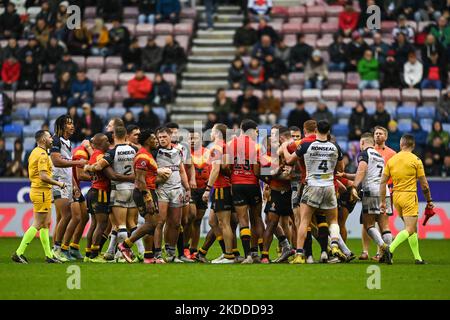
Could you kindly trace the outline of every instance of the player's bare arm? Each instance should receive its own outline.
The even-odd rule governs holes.
[[[190,195],[191,191],[186,172],[183,163],[180,163],[179,169],[180,171],[181,180],[182,184],[186,191],[186,196],[188,199],[186,200],[190,200]]]
[[[63,159],[60,153],[56,152],[52,152],[50,156],[51,156],[51,159],[54,166],[60,168],[67,168],[75,166],[83,166],[87,164],[87,160],[83,159],[77,160],[69,160]]]
[[[218,177],[221,169],[220,161],[216,161],[212,163],[212,167],[209,178],[207,186],[204,193],[202,197],[203,201],[206,202],[208,201],[209,193],[211,189]]]
[[[431,197],[431,193],[428,182],[426,176],[422,176],[418,178],[424,196],[427,202],[427,207],[431,209],[434,208],[434,204]]]
[[[383,174],[382,177],[380,184],[380,211],[382,214],[386,213],[386,185],[390,177]]]
[[[356,188],[358,188],[364,179],[366,175],[367,171],[368,165],[365,161],[360,161],[360,162],[357,169],[354,180],[353,185]],[[347,175],[346,176],[347,178]]]
[[[64,182],[60,182],[53,179],[49,177],[46,171],[40,171],[39,174],[40,179],[44,182],[53,185],[58,186],[63,189],[66,188],[66,184]]]
[[[123,182],[135,182],[135,176],[134,174],[130,175],[125,175],[117,173],[109,166],[105,167],[107,168],[104,168],[103,172],[107,177],[109,179],[114,181]]]

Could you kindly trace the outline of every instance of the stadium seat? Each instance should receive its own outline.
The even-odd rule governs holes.
[[[330,85],[333,84],[344,84],[346,79],[346,76],[344,72],[330,72],[328,76],[328,80]]]
[[[338,119],[343,119],[348,118],[346,119],[350,118],[353,108],[348,106],[341,106],[336,109],[336,115]]]
[[[450,123],[443,123],[442,125],[443,131],[450,132]]]
[[[285,103],[290,102],[295,102],[300,99],[301,99],[301,91],[297,90],[288,89],[283,91],[283,100]]]
[[[382,21],[381,24],[381,32],[384,33],[392,32],[393,29],[397,26],[397,22],[395,21]]]
[[[416,109],[415,107],[407,106],[402,106],[398,108],[397,109],[397,119],[414,119],[416,115]]]
[[[118,79],[119,85],[127,85],[130,80],[134,78],[135,74],[133,73],[127,72],[125,73],[120,73]]]
[[[15,103],[31,103],[31,105],[34,101],[34,92],[31,90],[20,90],[16,92],[15,99]]]
[[[45,91],[39,90],[41,91],[36,91],[35,96],[35,103],[38,104],[47,103],[51,103],[52,99],[52,95],[50,91]]]
[[[402,119],[398,121],[398,130],[404,133],[407,133],[411,131],[412,129],[412,124],[411,120],[407,119]]]
[[[30,120],[46,120],[48,115],[48,110],[40,108],[31,108],[29,112],[29,116]]]
[[[375,89],[371,89],[367,90],[363,90],[361,96],[362,100],[365,101],[369,100],[371,101],[375,101],[381,98],[381,94],[379,90]]]
[[[331,132],[334,136],[339,137],[347,137],[349,133],[349,127],[345,125],[340,124],[336,124],[332,126],[332,132]]]
[[[431,102],[436,103],[440,96],[440,91],[435,89],[423,89],[421,92],[422,101],[425,103],[427,102]]]
[[[305,111],[307,111],[311,116],[315,111],[316,113],[317,108],[317,104],[316,103],[310,104],[306,103],[308,104],[305,104]]]
[[[138,24],[136,27],[135,34],[137,37],[144,36],[148,37],[154,33],[154,26],[151,24]]]
[[[383,89],[381,93],[382,95],[382,99],[385,101],[400,101],[401,99],[401,93],[399,89]]]
[[[290,86],[291,85],[296,84],[303,85],[305,81],[305,77],[303,72],[291,72],[293,73],[289,73],[288,77]]]
[[[345,89],[343,90],[342,91],[342,99],[345,101],[358,101],[361,99],[360,92],[359,90],[355,89]]]
[[[118,84],[118,72],[115,72],[115,70],[109,70],[105,73],[103,73],[99,75],[99,81],[98,81],[100,86],[104,86],[106,85],[110,86],[114,86]]]
[[[188,18],[195,19],[197,16],[197,12],[195,8],[190,8],[184,7],[186,8],[182,8],[182,10],[180,14],[180,17],[184,18]]]
[[[136,107],[132,107],[129,109],[133,114],[135,119],[139,119],[138,118],[139,113],[143,110],[143,107],[138,106]]]
[[[302,27],[301,23],[293,22],[289,22],[282,25],[282,33],[285,34],[295,34],[301,32],[302,28]]]
[[[295,109],[295,106],[292,104],[287,104],[283,106],[281,110],[280,119],[287,119],[291,111]]]
[[[78,65],[79,69],[84,70],[85,70],[86,66],[85,64],[86,60],[87,59],[83,56],[72,56],[72,60]]]
[[[113,89],[110,87],[105,87],[99,90],[94,93],[94,99],[95,103],[106,103],[111,104],[113,101],[113,95],[114,89]]]
[[[289,17],[305,17],[306,15],[306,10],[304,6],[293,6],[288,8],[288,13]]]
[[[323,51],[324,53],[333,42],[333,38],[327,37],[323,37],[319,39],[318,39],[316,43],[317,48]],[[344,75],[344,79],[345,81],[345,77]]]
[[[165,73],[164,75],[163,73],[163,79],[169,83],[170,85],[175,86],[176,86],[177,79],[176,78],[176,74],[169,73]],[[154,76],[151,79],[153,82]]]
[[[303,23],[301,27],[301,31],[304,33],[308,34],[312,34],[316,35],[316,34],[320,33],[321,29],[321,25],[313,22],[312,23],[308,22],[309,23]]]
[[[30,152],[28,151],[32,151],[35,148],[36,144],[35,138],[33,137],[27,137],[25,138],[23,143],[25,151]]]
[[[327,17],[338,17],[339,15],[343,10],[343,6],[341,5],[329,5],[331,6],[326,6],[325,9]]]
[[[84,13],[86,19],[91,18],[95,18],[96,16],[96,7],[94,6],[89,6],[91,7],[86,7]]]
[[[99,84],[99,80],[100,74],[103,72],[99,69],[88,69],[86,74],[87,78],[93,81],[96,86]]]
[[[173,25],[169,23],[159,23],[154,26],[154,33],[158,35],[165,35],[172,34],[173,32]]]
[[[275,18],[279,17],[284,19],[288,17],[289,14],[287,8],[283,6],[273,6],[271,13],[271,15]]]
[[[122,108],[115,107],[113,108],[108,109],[108,119],[115,118],[115,117],[122,118],[122,116],[126,113],[126,109],[122,107]]]
[[[328,22],[320,24],[320,28],[322,33],[334,33],[338,31],[339,29],[339,25],[333,22]]]
[[[104,57],[100,57],[92,56],[91,57],[87,57],[86,62],[86,66],[87,70],[90,70],[91,68],[98,69],[104,69],[105,61]]]
[[[325,6],[319,5],[315,5],[317,6],[307,6],[306,8],[307,16],[310,17],[325,17],[326,15],[326,13]]]
[[[328,101],[328,100],[333,101],[341,101],[342,97],[341,94],[341,90],[332,89],[322,90],[322,98]]]
[[[346,85],[348,89],[354,89],[358,88],[358,86],[360,82],[360,77],[358,73],[354,72],[349,72],[348,74],[347,72]]]
[[[419,89],[403,89],[402,92],[402,101],[405,102],[409,101],[412,102],[416,102],[420,101],[421,98],[420,91]]]
[[[368,114],[371,115],[375,114],[376,108],[374,104],[369,104],[365,102],[364,105]]]
[[[21,138],[22,136],[23,125],[12,124],[8,124],[3,127],[3,136],[6,138]]]
[[[339,138],[341,139],[336,139],[337,144],[338,144],[341,149],[341,150],[343,153],[347,153],[349,148],[348,149],[348,144],[347,139]]]
[[[193,25],[189,23],[178,23],[180,24],[176,24],[173,31],[175,35],[187,35],[191,36],[193,33]]]
[[[108,107],[100,107],[100,105],[96,105],[94,109],[94,112],[104,121],[108,120],[107,119]]]
[[[417,119],[434,119],[436,111],[435,107],[426,106],[422,106],[422,107],[417,108]]]
[[[133,7],[131,6],[129,7],[124,7],[123,12],[123,17],[126,19],[135,19],[138,17],[139,13],[139,11],[137,7]]]
[[[302,97],[305,102],[310,101],[318,101],[321,97],[321,90],[317,89],[304,89],[302,93]]]
[[[56,79],[55,78],[55,74],[53,73],[43,73],[42,78],[42,82],[47,85],[50,85],[54,83]]]
[[[110,56],[105,59],[105,63],[106,69],[121,69],[121,68],[123,64],[122,59],[121,57],[114,56]]]
[[[50,108],[48,112],[48,119],[51,120],[57,119],[59,116],[67,114],[67,108],[65,107],[52,107],[54,108]]]
[[[165,108],[163,107],[153,107],[152,109],[153,111],[158,117],[161,123],[165,123],[167,120],[167,112]]]
[[[421,124],[422,129],[428,132],[430,132],[432,131],[433,119],[426,118],[422,118],[419,120],[420,126]]]
[[[32,126],[28,125],[23,127],[23,136],[24,138],[29,137],[34,137],[36,132],[36,131],[40,129],[40,127],[36,128]]]
[[[11,113],[11,119],[14,121],[22,120],[23,121],[28,121],[29,117],[29,109],[22,108],[18,108],[20,109],[17,109]]]

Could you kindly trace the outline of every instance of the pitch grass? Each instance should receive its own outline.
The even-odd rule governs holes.
[[[68,290],[66,283],[69,276],[67,269],[70,264],[56,265],[48,265],[43,262],[40,241],[36,238],[29,247],[26,255],[31,264],[26,265],[14,264],[10,259],[11,254],[18,246],[20,239],[0,239],[0,300],[7,299],[178,299],[186,300],[195,299],[371,299],[450,299],[450,240],[432,240],[420,241],[421,251],[429,265],[413,265],[414,261],[407,242],[397,249],[393,266],[380,265],[381,275],[381,290],[370,290],[366,288],[368,276],[367,267],[379,264],[368,261],[354,261],[348,264],[326,265],[319,264],[307,265],[272,264],[268,265],[234,265],[172,264],[168,265],[120,264],[94,264],[78,263],[81,271],[81,290]],[[349,240],[349,246],[358,255],[361,248],[360,240]],[[213,259],[219,255],[220,248],[216,243],[208,254],[208,258]],[[315,258],[319,257],[318,248],[315,243]],[[276,257],[273,249],[271,256]]]

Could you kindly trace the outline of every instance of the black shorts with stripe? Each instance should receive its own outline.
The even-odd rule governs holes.
[[[141,191],[137,189],[133,189],[133,199],[137,206],[139,214],[143,217],[144,217],[148,214],[157,214],[159,212],[158,201],[158,197],[156,191],[156,190],[149,189],[147,190],[147,194],[148,195],[144,196],[144,200],[145,206],[141,207],[138,205],[139,201],[137,197],[141,196],[140,195],[136,193],[141,193]],[[152,203],[153,201],[153,206],[156,210],[152,213],[148,210],[148,207],[147,203],[151,201]]]
[[[190,202],[191,204],[195,204],[196,208],[200,210],[206,210],[207,208],[207,203],[203,201],[202,197],[205,191],[204,187],[203,189],[193,189],[191,192],[191,198]]]
[[[265,209],[265,213],[272,213],[276,214],[280,216],[292,216],[293,212],[291,204],[292,192],[291,190],[283,191],[271,190],[270,199],[267,203]]]
[[[80,196],[78,197],[73,196],[73,202],[82,203],[86,201],[86,200],[83,194],[80,191]]]
[[[231,189],[230,187],[227,187],[223,188],[216,188],[213,190],[212,197],[212,209],[216,212],[227,211],[231,211],[232,209],[232,202]]]
[[[110,209],[109,205],[110,201],[110,192],[93,188],[92,188],[88,191],[86,199],[87,201],[88,212],[93,215],[94,214],[100,214],[98,213],[108,214],[110,213]]]
[[[245,205],[254,206],[262,202],[262,198],[261,189],[258,185],[240,184],[242,185],[236,184],[232,186],[232,197],[234,206],[243,206]]]

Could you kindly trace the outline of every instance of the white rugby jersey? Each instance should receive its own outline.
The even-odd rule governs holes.
[[[130,175],[134,174],[134,159],[138,149],[134,147],[127,144],[118,144],[113,149],[109,150],[105,153],[104,158],[106,160],[116,173],[124,175]],[[135,186],[133,182],[120,182],[112,180],[111,183],[113,190],[133,190]]]
[[[169,178],[166,182],[160,185],[160,187],[166,190],[170,190],[172,189],[181,187],[181,177],[179,169],[182,162],[183,155],[178,149],[173,147],[170,149],[160,147],[157,151],[156,158],[155,157],[159,169],[160,168],[169,168],[173,171]]]
[[[71,141],[55,135],[53,137],[53,143],[51,148],[50,153],[60,153],[62,159],[67,160],[72,160],[72,146]],[[72,167],[63,168],[59,167],[53,166],[53,177],[55,180],[64,182],[67,184],[72,185]]]
[[[362,182],[361,185],[363,191],[366,196],[373,196],[378,197],[379,193],[380,185],[385,162],[383,158],[374,148],[370,147],[360,153],[358,157],[358,163],[362,161],[367,162],[367,171],[365,177]],[[389,192],[386,193],[389,194]]]
[[[317,141],[303,143],[296,151],[297,157],[303,157],[306,169],[306,185],[323,187],[334,186],[334,172],[338,161],[342,160],[343,156],[340,148],[337,144],[327,141],[315,140]]]

